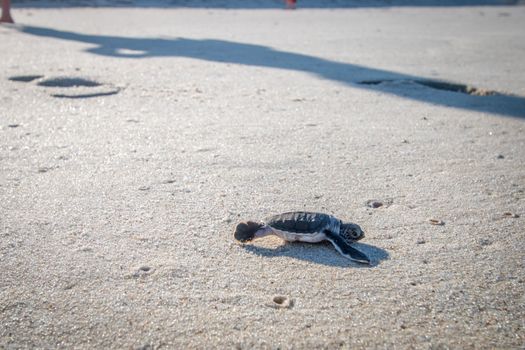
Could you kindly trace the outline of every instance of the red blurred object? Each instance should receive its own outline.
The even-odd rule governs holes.
[[[0,19],[0,22],[10,23],[14,23],[14,21],[10,13],[11,1],[12,0],[2,0],[2,7],[1,5],[2,11]]]
[[[296,4],[297,0],[285,0],[286,2],[286,8],[289,9],[296,9]]]

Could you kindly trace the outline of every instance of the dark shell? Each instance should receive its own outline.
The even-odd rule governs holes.
[[[306,234],[311,233],[315,233],[320,231],[327,227],[330,222],[331,216],[323,213],[307,212],[289,212],[270,217],[265,220],[266,224],[273,228],[283,231]]]

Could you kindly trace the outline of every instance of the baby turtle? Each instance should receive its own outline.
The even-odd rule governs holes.
[[[270,217],[261,222],[250,221],[239,223],[236,228],[234,234],[235,239],[242,242],[247,242],[251,240],[269,235],[276,235],[287,241],[300,241],[304,242],[315,243],[327,240],[331,242],[340,254],[349,259],[361,263],[370,264],[370,259],[363,253],[350,246],[354,242],[364,238],[364,233],[358,225],[347,222],[343,222],[335,217],[327,214],[312,212],[306,212],[298,211],[296,212],[288,212]]]

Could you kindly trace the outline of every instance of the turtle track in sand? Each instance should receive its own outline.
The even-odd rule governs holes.
[[[35,75],[20,75],[9,77],[8,80],[16,82],[24,82],[24,83],[36,81],[36,85],[45,88],[50,88],[50,96],[57,98],[79,99],[114,95],[120,92],[121,88],[113,86],[112,84],[105,84],[89,78],[72,76],[66,76],[52,77],[44,79],[44,75]]]

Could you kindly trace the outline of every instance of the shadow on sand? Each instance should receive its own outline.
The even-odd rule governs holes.
[[[389,259],[389,254],[385,250],[368,244],[360,243],[354,243],[352,246],[367,255],[371,261],[371,265],[360,264],[347,259],[340,255],[330,243],[326,242],[315,244],[296,242],[290,243],[288,242],[276,248],[267,248],[249,244],[242,247],[250,253],[270,258],[277,257],[290,257],[295,259],[302,260],[329,266],[342,267],[365,268],[373,267],[379,265],[381,261]]]
[[[20,31],[32,35],[86,43],[94,46],[85,50],[96,55],[130,59],[143,59],[151,57],[185,57],[209,61],[297,71],[306,73],[354,87],[377,91],[427,103],[443,106],[516,117],[525,117],[525,97],[489,91],[485,94],[472,94],[468,91],[484,91],[464,84],[444,82],[417,76],[389,71],[302,54],[278,50],[266,46],[215,39],[161,38],[139,38],[99,35],[90,35],[35,26],[18,26]]]

